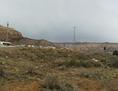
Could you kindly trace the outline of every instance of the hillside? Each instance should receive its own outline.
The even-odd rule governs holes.
[[[53,43],[49,42],[46,40],[37,40],[29,38],[24,37],[21,32],[19,32],[13,28],[6,27],[4,26],[0,26],[0,41],[8,41],[14,43],[12,44],[21,45],[34,45],[47,46],[54,46]]]
[[[57,48],[57,49],[27,48],[22,47],[20,48],[0,48],[0,91],[118,91],[118,86],[117,88],[118,80],[118,57],[110,54],[100,53],[96,53],[86,54],[86,52],[82,53],[75,51],[65,49],[61,49]]]
[[[6,26],[0,26],[0,41],[10,41],[11,42],[19,40],[23,38],[22,34],[14,29],[15,28],[4,27]]]
[[[54,46],[54,44],[53,43],[43,39],[39,40],[27,38],[24,37],[20,40],[14,41],[11,43],[18,45],[30,45],[43,46]]]

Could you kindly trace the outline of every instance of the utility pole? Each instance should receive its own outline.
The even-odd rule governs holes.
[[[6,41],[7,43],[8,37],[8,29],[6,29],[6,37],[4,41]]]
[[[76,42],[78,42],[78,26],[73,26],[73,42],[74,46],[73,44],[74,48],[75,50],[76,48]]]
[[[8,29],[7,30],[6,37],[6,41],[8,41]],[[9,27],[9,22],[7,22],[7,28],[10,28]]]
[[[9,22],[7,22],[7,29],[9,26]]]
[[[75,26],[73,26],[73,49],[76,50],[76,31],[77,27]]]
[[[75,44],[76,40],[76,28],[78,27],[74,26],[73,29],[73,41]]]

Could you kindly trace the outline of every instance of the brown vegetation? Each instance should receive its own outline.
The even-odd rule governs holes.
[[[118,60],[117,62],[118,57],[111,54],[99,53],[90,53],[92,54],[80,53],[80,52],[67,49],[61,49],[57,48],[55,49],[39,48],[35,48],[20,47],[16,48],[0,48],[0,84],[1,88],[0,91],[116,91],[113,89],[117,88],[116,84],[117,84],[116,78],[118,78],[118,69],[116,65],[114,68],[114,64],[117,64]]]

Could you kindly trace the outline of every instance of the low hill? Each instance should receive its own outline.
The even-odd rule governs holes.
[[[22,45],[20,44],[25,45],[35,45],[48,46],[54,46],[54,44],[50,42],[46,41],[48,40],[45,40],[41,39],[43,40],[39,40],[28,38],[23,36],[21,32],[19,32],[13,28],[2,26],[0,24],[0,41],[6,41],[13,42],[11,43],[18,45],[18,44]]]
[[[20,40],[15,41],[12,43],[17,44],[27,45],[31,45],[44,46],[54,46],[54,44],[53,43],[43,39],[40,40],[32,39],[24,37]]]

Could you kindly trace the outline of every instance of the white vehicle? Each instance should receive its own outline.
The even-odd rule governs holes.
[[[0,41],[0,47],[9,47],[13,45],[11,44],[13,43],[9,42]]]

